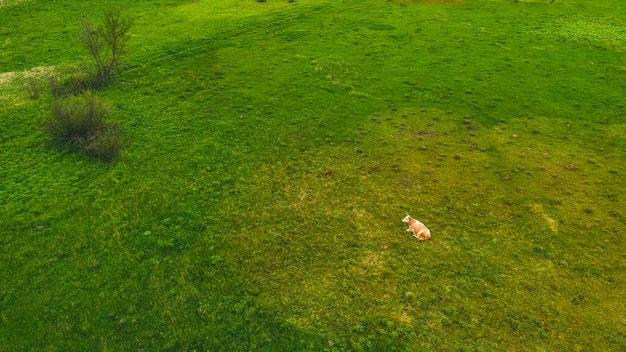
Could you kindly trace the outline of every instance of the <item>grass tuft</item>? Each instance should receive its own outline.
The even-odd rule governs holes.
[[[52,113],[46,123],[46,127],[54,139],[62,143],[67,143],[84,150],[95,156],[109,161],[118,156],[122,146],[116,124],[104,120],[109,111],[109,105],[93,92],[88,91],[77,96],[72,96],[56,100],[52,106]]]

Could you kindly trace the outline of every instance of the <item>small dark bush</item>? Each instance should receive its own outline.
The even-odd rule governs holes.
[[[56,76],[50,76],[49,78],[48,76],[48,81],[50,93],[55,96],[65,95],[65,91],[61,80]]]
[[[57,69],[54,74],[48,75],[48,82],[50,93],[55,96],[62,96],[76,94],[92,89],[95,87],[93,82],[95,81],[93,74],[89,73],[89,69],[83,66],[77,67],[68,66]]]
[[[101,100],[96,94],[88,91],[80,95],[59,99],[53,103],[51,116],[47,122],[47,127],[54,139],[58,141],[84,150],[90,154],[105,160],[113,160],[119,155],[122,145],[116,124],[105,121],[105,117],[109,110],[109,105]]]

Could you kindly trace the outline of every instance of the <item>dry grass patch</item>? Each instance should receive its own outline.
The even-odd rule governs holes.
[[[28,0],[0,0],[0,7],[7,5],[13,4],[26,1],[30,1]]]
[[[567,267],[581,261],[579,249],[590,240],[604,245],[607,238],[613,252],[622,241],[619,234],[624,219],[617,215],[625,201],[616,195],[621,184],[605,164],[618,165],[616,161],[624,152],[602,137],[616,129],[598,125],[578,126],[575,139],[569,122],[544,118],[518,118],[490,127],[474,122],[471,117],[434,110],[408,109],[376,113],[357,129],[355,142],[328,146],[283,162],[262,165],[250,183],[254,200],[239,200],[249,219],[232,251],[240,256],[231,260],[262,293],[262,304],[286,315],[297,327],[326,329],[338,323],[332,330],[359,335],[359,318],[383,331],[416,331],[424,337],[448,331],[461,336],[486,336],[489,324],[508,324],[510,317],[493,318],[485,299],[506,305],[500,310],[512,314],[549,316],[534,308],[542,303],[542,297],[521,295],[527,306],[512,306],[499,298],[517,295],[516,281],[567,284],[572,276]],[[407,212],[426,223],[434,235],[430,241],[419,243],[406,233],[402,218]],[[515,332],[502,338],[512,344],[520,343]],[[421,344],[410,333],[403,338],[410,344]],[[593,239],[589,238],[585,225],[593,227]],[[606,152],[596,155],[594,150]]]
[[[442,4],[463,4],[465,0],[392,0],[393,2],[402,3],[423,3]]]
[[[29,70],[18,72],[8,72],[0,73],[0,88],[5,85],[8,85],[12,83],[17,80],[22,79],[34,78],[41,79],[45,78],[53,72],[55,66],[41,66],[39,67],[35,67]]]

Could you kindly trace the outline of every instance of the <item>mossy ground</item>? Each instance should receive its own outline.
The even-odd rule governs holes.
[[[544,350],[619,351],[626,346],[624,287],[626,283],[625,228],[626,60],[622,5],[613,1],[432,2],[428,1],[223,1],[110,2],[26,1],[0,6],[0,258],[0,344],[10,350],[233,350]],[[29,79],[45,83],[49,70],[77,66],[85,57],[76,40],[81,19],[111,5],[122,6],[136,18],[124,71],[101,94],[112,103],[111,119],[119,122],[127,148],[118,162],[105,163],[53,144],[42,126],[54,97],[44,91],[38,99],[29,99]],[[400,220],[408,213],[430,226],[433,239],[417,242]]]

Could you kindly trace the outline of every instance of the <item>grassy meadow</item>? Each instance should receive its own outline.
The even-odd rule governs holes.
[[[11,351],[626,351],[626,4],[618,0],[421,1],[411,0],[267,0],[9,1],[0,1],[0,347]],[[43,126],[57,97],[47,88],[50,78],[78,70],[89,59],[78,40],[81,22],[114,5],[135,19],[123,64],[111,83],[96,92],[112,106],[108,118],[118,123],[125,146],[119,158],[108,163],[53,141]],[[400,221],[407,213],[427,224],[433,239],[419,243]]]

